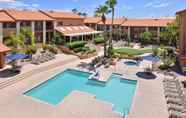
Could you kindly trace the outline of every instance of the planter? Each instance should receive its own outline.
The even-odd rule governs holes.
[[[63,46],[59,46],[60,49],[63,53],[67,54],[71,54],[75,55],[75,53],[67,47]]]
[[[112,59],[110,63],[110,65],[116,65],[116,64],[118,60],[117,58],[113,59]]]
[[[79,55],[77,56],[81,59],[87,59],[92,57],[97,56],[97,52],[95,52],[93,53],[85,54]]]

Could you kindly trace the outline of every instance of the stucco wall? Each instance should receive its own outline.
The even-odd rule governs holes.
[[[186,11],[181,13],[180,14],[180,31],[179,35],[180,43],[180,54],[186,56]]]

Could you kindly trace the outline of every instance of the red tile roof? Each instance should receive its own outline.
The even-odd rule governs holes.
[[[114,18],[113,24],[116,25],[120,25],[124,23],[125,22],[125,18],[116,18],[115,20]],[[106,22],[107,25],[111,25],[112,24],[112,20],[111,19],[107,19]],[[103,24],[102,20],[101,22],[97,23],[99,24]]]
[[[6,10],[2,10],[8,14],[17,21],[23,21],[21,20],[28,21],[44,21],[42,20],[48,21],[53,20],[53,19],[49,17],[46,15],[45,15],[42,13],[38,11],[21,10],[8,9],[4,9]]]
[[[57,11],[40,11],[43,13],[53,18],[54,19],[83,19],[85,18],[78,15],[71,12]]]
[[[162,27],[167,26],[167,24],[172,22],[175,20],[173,19],[129,19],[125,21],[122,25],[123,26],[131,26],[144,27],[142,26],[147,27],[152,27],[150,26],[155,27]]]
[[[87,17],[86,19],[85,17],[84,23],[89,23],[87,24],[92,23],[97,24],[97,23],[101,22],[101,18],[99,17]]]
[[[177,10],[176,14],[186,13],[186,9],[178,11]]]
[[[11,51],[11,49],[3,44],[1,42],[0,45],[0,53],[5,52]]]
[[[164,18],[158,19],[131,19],[121,18],[117,18],[119,19],[115,19],[114,22],[115,25],[130,26],[146,26],[150,27],[150,26],[154,27],[153,26],[157,27],[160,26],[164,27],[165,26],[169,23],[173,22],[176,19],[168,19]],[[97,17],[98,18],[93,18],[89,17],[87,18],[86,18],[84,22],[87,23],[102,24],[104,24],[101,22],[101,18]],[[111,19],[107,19],[106,24],[109,25],[111,24]]]
[[[2,11],[0,11],[0,22],[15,22],[14,19],[9,16],[9,15]]]
[[[85,23],[90,23],[99,24],[103,24],[103,22],[102,22],[100,17],[87,17],[84,22]],[[125,18],[117,18],[115,19],[114,20],[114,24],[117,25],[121,25],[125,20]],[[109,25],[113,22],[112,21],[111,19],[107,19],[106,22],[107,25]]]
[[[100,31],[95,31],[95,30],[83,25],[84,26],[60,26],[55,29],[56,30],[66,36],[76,36],[86,34],[97,33]]]

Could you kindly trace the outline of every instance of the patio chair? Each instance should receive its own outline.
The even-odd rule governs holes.
[[[169,114],[170,114],[169,118],[186,118],[186,113],[181,112],[173,110],[169,110]]]
[[[166,102],[167,100],[168,105],[169,104],[173,103],[172,104],[182,105],[183,104],[182,99],[178,97],[178,98],[167,97]]]
[[[166,106],[168,106],[168,111],[172,110],[176,111],[181,112],[185,109],[184,108],[183,106],[170,103]]]
[[[164,92],[166,99],[168,97],[179,98],[180,94],[178,93],[165,92],[165,94]]]

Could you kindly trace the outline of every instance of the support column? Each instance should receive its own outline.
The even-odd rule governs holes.
[[[160,27],[158,27],[157,30],[157,41],[159,44],[160,40]]]
[[[145,28],[146,32],[149,32],[149,28],[147,27]]]
[[[54,35],[55,37],[56,33],[57,21],[55,21],[53,22],[54,30]]]
[[[46,21],[43,21],[43,44],[46,44]]]
[[[31,25],[32,34],[35,36],[35,22],[33,21],[32,20]]]
[[[3,23],[0,23],[0,43],[3,43]]]
[[[72,40],[72,39],[71,35],[70,38],[70,44]]]
[[[132,28],[128,27],[128,40],[131,36],[131,35],[130,31],[131,29]]]
[[[82,41],[84,41],[84,38],[82,34]]]
[[[17,37],[20,33],[20,21],[16,22],[16,35]]]
[[[95,28],[96,32],[98,28],[97,24],[96,23]]]

